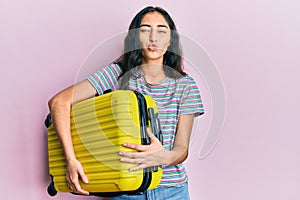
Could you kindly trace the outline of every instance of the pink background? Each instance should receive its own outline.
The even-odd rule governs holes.
[[[0,174],[1,180],[0,187],[1,199],[13,200],[17,199],[30,200],[53,199],[45,192],[49,182],[48,170],[46,134],[43,122],[48,111],[47,102],[50,97],[60,90],[74,83],[81,65],[95,46],[113,36],[125,31],[135,13],[147,5],[160,5],[168,10],[173,17],[181,34],[188,36],[203,46],[216,65],[223,79],[226,92],[226,119],[221,138],[212,152],[205,159],[199,160],[199,152],[203,137],[193,137],[189,158],[186,162],[190,178],[190,191],[192,199],[215,200],[223,199],[234,200],[300,200],[300,165],[299,126],[300,100],[299,85],[300,20],[299,11],[300,4],[298,0],[262,0],[244,1],[240,0],[158,1],[135,0],[85,1],[32,0],[24,1],[10,0],[0,2],[0,27],[1,117]],[[207,104],[207,114],[200,120],[198,130],[207,130],[210,111],[208,91],[203,87],[203,97]],[[69,194],[58,194],[54,199],[84,199]],[[87,196],[85,199],[100,199]],[[103,57],[103,62],[111,60]],[[202,85],[203,80],[196,80]]]

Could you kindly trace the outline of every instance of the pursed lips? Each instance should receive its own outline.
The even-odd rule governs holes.
[[[158,49],[158,45],[155,43],[151,43],[148,45],[148,49],[151,51],[156,51]]]

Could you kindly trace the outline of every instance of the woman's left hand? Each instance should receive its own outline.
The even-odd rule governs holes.
[[[168,152],[163,146],[159,140],[160,139],[156,138],[149,128],[147,128],[147,133],[151,141],[151,145],[144,145],[136,144],[124,143],[123,146],[127,148],[133,149],[139,151],[137,152],[119,152],[119,155],[123,157],[119,160],[122,162],[130,163],[134,164],[138,164],[137,166],[129,169],[131,171],[136,171],[145,168],[155,166],[164,165],[166,160],[166,155]]]

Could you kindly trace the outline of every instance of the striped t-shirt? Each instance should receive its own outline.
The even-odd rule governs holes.
[[[194,80],[190,76],[186,76],[179,78],[174,78],[166,77],[164,80],[157,84],[151,84],[147,83],[141,70],[137,70],[138,74],[129,79],[128,85],[128,89],[138,91],[145,95],[148,95],[152,97],[158,106],[158,116],[160,120],[163,137],[163,145],[167,150],[172,150],[178,122],[178,116],[186,114],[194,114],[198,116],[204,113],[202,101],[198,88]],[[88,77],[89,81],[95,88],[100,96],[104,91],[109,89],[116,90],[119,88],[118,76],[120,75],[121,71],[120,65],[112,64],[95,73]],[[163,175],[159,186],[177,186],[187,181],[186,171],[182,163],[175,166],[163,166]]]

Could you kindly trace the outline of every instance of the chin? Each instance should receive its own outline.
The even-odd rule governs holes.
[[[162,56],[163,58],[164,53],[158,52],[148,52],[147,54],[146,52],[145,58],[148,60],[156,60],[161,58]]]

